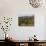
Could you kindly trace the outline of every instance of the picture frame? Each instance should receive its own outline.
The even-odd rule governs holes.
[[[19,16],[18,19],[18,26],[34,26],[34,16]]]

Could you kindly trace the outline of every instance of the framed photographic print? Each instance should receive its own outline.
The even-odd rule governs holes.
[[[22,16],[18,17],[18,25],[21,26],[34,26],[34,16]]]

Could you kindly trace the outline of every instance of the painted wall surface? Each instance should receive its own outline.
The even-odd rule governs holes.
[[[46,8],[44,8],[46,6],[40,7],[40,8],[34,8],[30,6],[29,1],[28,0],[0,0],[0,16],[1,16],[0,19],[2,19],[3,18],[3,16],[6,16],[6,17],[8,16],[8,17],[12,17],[14,19],[12,20],[12,25],[10,29],[10,31],[7,32],[11,38],[12,37],[13,39],[16,39],[16,40],[28,40],[29,39],[29,37],[31,38],[35,34],[37,36],[37,39],[39,39],[39,40],[45,40],[45,36],[44,36],[46,34],[44,30],[45,30],[45,15],[46,15],[45,11],[46,12]],[[20,27],[18,26],[18,16],[23,16],[23,15],[25,16],[27,15],[29,16],[31,15],[34,14],[35,19],[34,19],[35,25],[33,26],[24,27],[24,26],[23,27]],[[0,29],[0,39],[4,39],[3,35],[4,35],[3,31],[1,31],[1,29]],[[2,17],[2,18],[1,18]],[[3,34],[2,33],[3,33]]]

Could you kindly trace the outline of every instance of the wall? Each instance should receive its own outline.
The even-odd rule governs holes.
[[[45,35],[44,33],[46,32],[44,32],[45,28],[45,20],[44,22],[45,18],[44,18],[46,14],[45,11],[46,13],[46,8],[44,8],[45,6],[39,8],[35,8],[31,7],[28,0],[0,0],[0,16],[3,16],[1,17],[5,16],[8,17],[6,16],[14,18],[13,19],[12,25],[10,29],[10,31],[8,31],[8,35],[9,33],[11,38],[12,36],[15,40],[16,37],[16,40],[26,40],[30,38],[28,37],[32,37],[35,33],[37,37],[37,39],[42,40],[46,39],[45,38],[44,34]],[[18,24],[18,16],[28,15],[26,14],[31,15],[29,14],[34,14],[35,20],[35,26],[29,27],[19,27]],[[0,36],[0,39],[4,39],[4,37]],[[2,35],[2,31],[0,31],[0,35]],[[4,34],[4,33],[3,32],[3,34]]]

